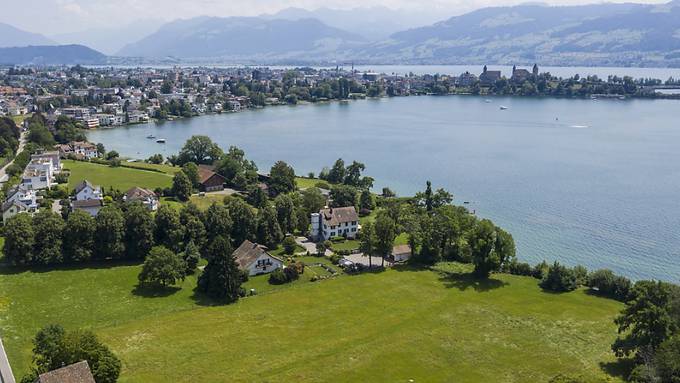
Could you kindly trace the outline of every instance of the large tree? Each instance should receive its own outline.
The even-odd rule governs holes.
[[[391,255],[393,248],[394,241],[396,237],[396,226],[395,222],[388,214],[381,212],[377,217],[374,225],[375,239],[375,252],[381,256],[381,266],[384,266],[384,260]]]
[[[35,236],[31,217],[29,214],[21,213],[9,219],[5,224],[4,231],[5,240],[3,249],[3,253],[9,263],[16,265],[26,265],[33,262],[33,248]]]
[[[343,207],[354,206],[356,202],[357,192],[356,188],[346,185],[333,185],[331,188],[330,195],[331,203],[332,207]]]
[[[369,222],[363,225],[360,238],[359,249],[364,255],[369,257],[369,268],[372,267],[372,257],[376,252],[376,237],[373,223]]]
[[[326,199],[318,188],[314,187],[306,189],[301,192],[302,198],[302,205],[305,211],[309,214],[320,211],[324,207],[326,203]]]
[[[344,180],[345,184],[357,187],[361,187],[361,174],[365,169],[365,165],[354,160],[346,169]]]
[[[231,232],[233,224],[229,210],[224,205],[220,205],[213,203],[208,209],[205,215],[205,226],[207,234],[207,239],[208,243],[218,236],[228,236]]]
[[[472,234],[471,239],[472,260],[475,267],[474,272],[476,276],[483,278],[487,278],[491,272],[499,270],[501,266],[501,259],[495,248],[497,237],[496,228],[490,220],[485,219],[479,222],[476,226]]]
[[[173,285],[179,281],[183,281],[186,275],[187,267],[185,262],[180,255],[176,254],[172,251],[162,246],[156,246],[151,249],[143,264],[142,269],[138,277],[140,283],[145,284],[159,285],[163,287]]]
[[[338,159],[333,166],[329,172],[327,177],[327,181],[329,182],[338,184],[343,182],[345,178],[346,171],[344,162],[342,159]]]
[[[241,243],[247,239],[254,239],[257,224],[256,216],[252,208],[244,201],[238,198],[230,198],[225,201],[233,222],[231,236],[234,246],[238,247]]]
[[[94,245],[95,221],[93,217],[87,212],[78,209],[70,213],[63,230],[63,241],[64,257],[66,262],[81,262],[91,259]]]
[[[194,188],[198,188],[200,180],[199,175],[199,169],[197,165],[193,162],[186,162],[182,167],[182,171],[187,177],[191,183]]]
[[[194,135],[188,139],[178,155],[178,161],[180,164],[184,164],[188,162],[193,162],[196,164],[212,164],[220,158],[223,153],[219,146],[212,141],[208,136]]]
[[[180,243],[183,239],[183,228],[180,221],[179,211],[167,205],[163,204],[157,209],[154,219],[154,240],[157,245],[161,245],[178,252],[180,247]]]
[[[55,264],[63,262],[62,241],[62,235],[64,222],[60,215],[49,209],[43,209],[33,217],[33,225],[35,233],[35,237],[33,253],[34,263],[45,264]]]
[[[296,189],[295,174],[294,169],[289,165],[283,161],[277,161],[272,167],[270,171],[269,191],[275,195],[292,192]]]
[[[210,297],[214,299],[228,303],[237,301],[241,292],[241,273],[238,268],[229,239],[219,235],[209,246],[208,255],[208,263],[200,276],[198,280],[198,288]]]
[[[278,222],[281,229],[284,233],[293,233],[296,227],[296,221],[297,219],[295,205],[292,198],[288,195],[281,194],[274,201],[277,217]]]
[[[257,229],[256,234],[258,242],[270,248],[275,248],[283,238],[283,234],[277,219],[277,215],[275,209],[270,206],[258,210],[257,221]]]
[[[106,345],[102,344],[92,332],[83,330],[71,331],[66,331],[59,325],[49,325],[39,330],[33,341],[33,359],[36,366],[27,378],[26,376],[22,381],[32,382],[40,374],[82,361],[87,361],[96,383],[115,383],[120,373],[121,367],[121,362]]]
[[[121,258],[125,249],[123,240],[125,233],[125,220],[122,212],[116,205],[108,205],[99,211],[95,219],[94,250],[93,258],[102,259],[112,258],[114,259]]]
[[[612,349],[618,357],[633,355],[651,354],[666,340],[679,330],[680,323],[679,319],[675,317],[673,301],[674,295],[673,286],[667,283],[652,281],[637,281],[630,294],[630,299],[621,313],[615,320],[621,335],[613,344]]]
[[[191,195],[192,189],[192,183],[184,172],[178,172],[173,176],[172,187],[172,192],[175,197],[181,201],[187,201]]]
[[[149,210],[140,203],[132,203],[128,205],[124,214],[125,224],[125,233],[124,237],[126,257],[132,259],[144,259],[154,245],[154,220]]]

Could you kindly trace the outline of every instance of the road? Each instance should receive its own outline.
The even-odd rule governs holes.
[[[0,340],[0,383],[16,383],[7,357],[1,339]]]
[[[7,181],[6,169],[14,163],[14,159],[13,159],[8,163],[4,166],[5,167],[0,168],[0,183],[3,183]],[[26,144],[26,140],[27,132],[23,131],[22,130],[19,142],[19,146],[17,151],[17,155],[22,152]]]

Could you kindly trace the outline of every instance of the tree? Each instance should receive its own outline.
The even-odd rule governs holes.
[[[219,146],[212,141],[208,136],[194,135],[187,140],[180,152],[178,156],[178,162],[182,165],[188,162],[192,162],[199,165],[204,164],[212,164],[219,159],[223,153]]]
[[[270,173],[269,190],[273,195],[277,195],[294,191],[296,188],[295,173],[293,168],[283,161],[278,161],[271,167]]]
[[[669,382],[673,383],[680,382],[680,334],[676,334],[675,336],[663,342],[658,349],[654,358],[654,365],[655,365],[662,382]]]
[[[161,164],[164,162],[164,158],[162,154],[158,153],[151,156],[146,161],[152,164]]]
[[[231,232],[233,223],[228,209],[224,206],[213,203],[208,209],[205,216],[205,226],[207,234],[207,242],[209,243],[219,236],[229,236],[230,232]]]
[[[347,185],[358,187],[361,186],[361,174],[365,169],[365,165],[356,161],[353,161],[352,164],[347,167],[345,172],[344,183]]]
[[[611,270],[601,269],[593,272],[589,275],[587,285],[592,288],[596,289],[599,294],[624,302],[627,300],[633,285],[630,280],[624,277],[615,275]]]
[[[186,265],[183,259],[177,254],[162,246],[157,246],[152,248],[145,260],[139,275],[138,276],[139,282],[143,284],[153,284],[165,287],[169,285],[173,285],[178,281],[183,281],[186,275]]]
[[[383,187],[382,190],[382,196],[386,198],[389,198],[396,197],[396,193],[395,193],[388,187]]]
[[[294,202],[290,196],[281,194],[275,198],[274,203],[277,215],[277,220],[279,224],[281,230],[285,233],[293,233],[295,229],[296,225],[296,219],[297,219]]]
[[[253,206],[258,209],[262,208],[268,204],[269,200],[266,192],[258,185],[252,185],[248,193],[248,202]]]
[[[125,233],[124,237],[126,256],[130,259],[144,259],[154,245],[154,220],[149,210],[140,203],[131,203],[127,208],[124,214],[125,226]]]
[[[79,262],[91,260],[94,243],[95,223],[94,218],[87,212],[78,209],[70,213],[63,230],[63,241],[64,257],[66,262]]]
[[[296,228],[300,233],[300,235],[305,236],[309,233],[310,220],[310,216],[304,209],[298,208],[294,211],[296,211]]]
[[[258,210],[257,221],[257,227],[256,234],[258,243],[262,244],[270,248],[275,248],[284,237],[277,219],[277,215],[275,209],[270,206]]]
[[[184,172],[178,172],[173,176],[172,191],[173,195],[181,201],[187,201],[191,195],[192,190],[192,186],[191,182]]]
[[[4,232],[5,240],[3,249],[3,253],[9,263],[16,265],[27,265],[33,263],[33,248],[35,236],[31,216],[27,214],[21,213],[9,219],[5,224]]]
[[[679,322],[673,319],[671,302],[673,297],[671,285],[663,282],[647,281],[637,281],[630,294],[630,299],[621,313],[615,320],[618,327],[619,334],[625,334],[617,339],[611,347],[617,357],[628,356],[633,353],[639,356],[645,353],[651,354],[667,339],[678,330]]]
[[[316,252],[318,256],[323,256],[325,253],[327,249],[325,242],[317,242],[315,248],[316,248]]]
[[[360,240],[359,249],[364,255],[369,257],[369,268],[373,267],[372,266],[372,257],[376,252],[376,241],[377,241],[374,229],[373,223],[369,222],[363,225]]]
[[[354,206],[356,202],[357,191],[354,187],[346,185],[333,185],[330,192],[330,197],[332,201],[332,207],[343,207]]]
[[[488,278],[491,272],[499,270],[501,266],[501,260],[499,255],[495,250],[495,246],[497,238],[496,228],[491,221],[486,219],[479,222],[476,226],[470,238],[472,254],[472,259],[475,267],[474,272],[477,277],[484,278]]]
[[[295,240],[292,236],[288,236],[286,237],[285,237],[282,243],[282,245],[284,249],[285,254],[291,255],[295,252],[297,245]]]
[[[226,201],[226,205],[228,209],[233,222],[232,226],[231,237],[235,246],[239,246],[245,239],[254,239],[257,224],[255,214],[250,206],[242,200],[237,198],[231,198]]]
[[[372,195],[369,190],[365,189],[360,195],[359,202],[359,207],[360,211],[369,211],[374,209],[375,207],[375,202]]]
[[[384,260],[391,255],[393,248],[394,241],[396,237],[396,225],[393,219],[387,214],[381,212],[376,219],[374,228],[375,236],[375,251],[382,257],[381,266],[384,266]]]
[[[108,205],[99,211],[95,219],[94,248],[94,258],[101,259],[114,259],[121,258],[124,252],[124,245],[123,241],[125,233],[124,227],[125,220],[120,209],[114,205]]]
[[[242,281],[239,269],[233,254],[233,250],[228,239],[222,236],[218,236],[209,246],[208,254],[208,263],[198,280],[198,286],[199,290],[205,293],[211,298],[228,303],[237,301],[241,292],[241,283]]]
[[[33,262],[46,265],[49,264],[63,263],[62,242],[62,235],[64,222],[60,215],[49,209],[41,209],[33,218],[33,224],[35,235],[33,254]]]
[[[183,239],[183,230],[177,210],[167,205],[163,204],[157,209],[154,219],[154,241],[157,245],[161,245],[178,252],[179,241],[180,243]]]
[[[193,241],[189,241],[182,255],[183,260],[186,266],[185,273],[188,275],[194,274],[197,266],[200,259],[200,253],[198,248]]]
[[[182,171],[187,177],[191,183],[194,188],[198,188],[200,183],[199,172],[199,168],[195,163],[191,162],[186,162],[182,167]]]
[[[32,377],[36,377],[40,374],[82,361],[87,361],[96,383],[115,383],[120,373],[121,367],[121,362],[110,349],[99,341],[95,334],[89,331],[66,331],[59,325],[49,325],[39,330],[34,339],[33,358],[36,366],[32,373]],[[30,377],[24,381],[31,381]]]
[[[326,199],[321,192],[317,187],[312,187],[306,189],[301,192],[302,200],[302,205],[307,214],[318,212],[324,207],[326,203]]]
[[[342,159],[338,159],[333,166],[329,172],[326,180],[331,183],[339,184],[343,182],[345,178],[345,173],[346,171],[344,162]]]
[[[540,287],[546,290],[558,292],[566,292],[575,290],[577,287],[576,277],[572,270],[555,262],[549,269],[547,274],[544,279],[540,283]]]

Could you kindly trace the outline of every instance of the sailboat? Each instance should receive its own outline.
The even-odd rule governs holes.
[[[509,108],[505,106],[500,106],[500,110],[506,110]]]

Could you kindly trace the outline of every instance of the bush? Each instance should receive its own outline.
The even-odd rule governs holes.
[[[583,286],[587,285],[588,281],[588,269],[581,265],[576,265],[572,270],[576,278],[576,282],[578,286]]]
[[[293,266],[290,266],[283,269],[284,274],[286,277],[286,281],[289,282],[299,279],[299,272],[297,267]]]
[[[346,238],[341,236],[335,236],[330,239],[330,241],[333,243],[342,243],[346,241]]]
[[[547,274],[540,284],[540,287],[546,290],[558,292],[566,292],[575,290],[577,287],[576,276],[573,270],[561,265],[556,261],[549,269]]]
[[[544,261],[542,261],[542,262],[533,267],[532,276],[535,278],[540,279],[544,279],[544,278],[547,274],[549,269],[549,265]]]
[[[65,172],[61,172],[55,176],[55,181],[59,184],[63,184],[68,183],[69,173]]]
[[[288,277],[285,272],[280,268],[278,268],[272,272],[269,277],[269,282],[270,284],[279,285],[284,284],[289,282]]]
[[[531,265],[525,262],[519,262],[514,260],[506,266],[504,266],[504,271],[508,273],[513,275],[528,276],[534,276],[534,270]]]
[[[611,270],[602,269],[592,272],[588,277],[587,286],[598,291],[599,294],[621,301],[626,301],[629,295],[632,285],[631,281],[624,277],[615,275]]]
[[[330,256],[330,260],[333,264],[337,265],[342,258],[339,254],[334,254]]]
[[[321,182],[317,182],[314,186],[320,189],[323,189],[330,190],[331,187],[330,186],[327,182],[325,182],[319,181]]]
[[[297,246],[295,240],[292,236],[288,236],[283,240],[282,244],[285,254],[287,254],[292,255],[295,251]]]

